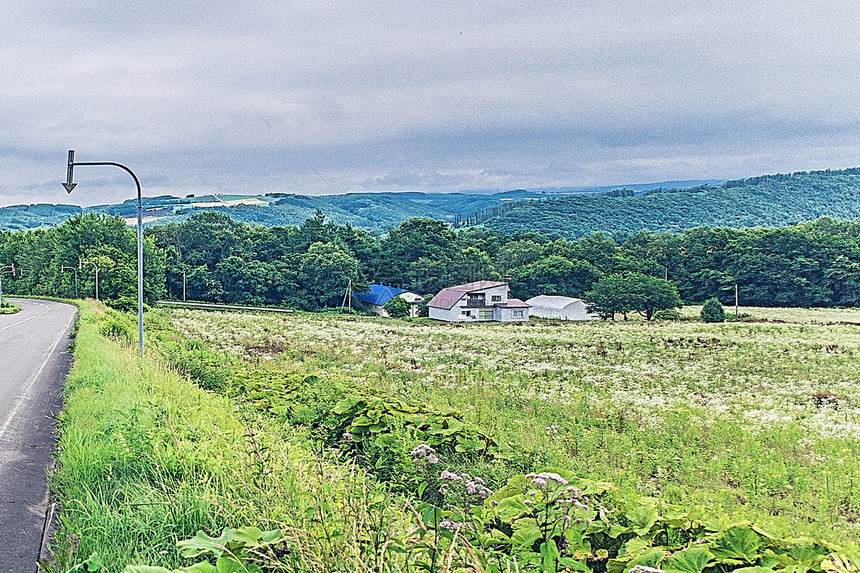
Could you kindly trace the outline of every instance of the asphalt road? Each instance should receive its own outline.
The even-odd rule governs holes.
[[[21,312],[10,315],[0,314],[0,571],[9,573],[34,572],[38,570],[37,562],[42,546],[50,504],[46,486],[46,470],[50,466],[55,443],[54,418],[62,406],[61,393],[64,380],[70,365],[70,355],[66,353],[69,342],[69,335],[77,309],[71,305],[50,301],[6,298],[21,306]]]

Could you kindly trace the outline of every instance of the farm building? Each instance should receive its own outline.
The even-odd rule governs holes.
[[[541,295],[529,299],[525,302],[532,306],[531,313],[535,317],[577,321],[596,320],[600,319],[599,315],[595,313],[589,313],[587,310],[587,304],[582,299],[563,296]]]
[[[518,299],[510,297],[508,282],[479,281],[442,289],[428,304],[429,318],[451,322],[493,321],[502,322],[519,322],[528,321],[530,305]]]
[[[382,284],[371,284],[369,287],[369,292],[361,293],[354,293],[353,298],[356,302],[356,306],[382,316],[388,316],[383,306],[390,300],[395,297],[400,297],[410,304],[410,317],[418,317],[417,303],[424,299],[420,294],[400,288]]]

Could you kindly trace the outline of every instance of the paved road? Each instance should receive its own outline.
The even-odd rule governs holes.
[[[62,405],[60,395],[71,357],[66,353],[76,308],[71,305],[49,301],[9,298],[21,307],[21,312],[11,315],[0,315],[0,571],[9,573],[34,572],[42,543],[49,506],[46,485],[46,470],[51,462],[51,454],[54,448],[54,417]]]

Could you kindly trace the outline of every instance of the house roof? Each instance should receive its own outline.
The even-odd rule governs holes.
[[[560,310],[575,302],[585,302],[581,299],[564,296],[546,295],[539,295],[526,300],[527,303],[534,307],[539,307]]]
[[[353,294],[354,298],[364,303],[382,306],[392,298],[406,292],[413,292],[401,288],[380,284],[369,284],[370,292]]]
[[[496,281],[478,281],[445,288],[435,295],[428,304],[429,307],[439,308],[449,310],[466,294],[471,292],[475,292],[501,286],[507,286],[508,283]]]
[[[529,308],[533,305],[516,298],[508,298],[506,303],[498,303],[494,306],[505,308]]]

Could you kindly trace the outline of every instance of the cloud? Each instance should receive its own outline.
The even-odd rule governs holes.
[[[860,39],[853,29],[860,11],[851,0],[709,2],[555,1],[482,3],[326,2],[170,3],[151,0],[122,5],[91,1],[11,6],[2,24],[3,105],[0,127],[0,203],[55,201],[67,149],[76,148],[80,159],[125,162],[138,173],[146,194],[204,192],[267,192],[329,193],[361,190],[541,187],[611,184],[672,179],[737,177],[782,171],[850,167],[858,164],[860,80],[852,71],[860,56]],[[108,200],[121,200],[130,194],[122,175],[80,171],[88,184],[66,199],[85,203],[84,188]]]

